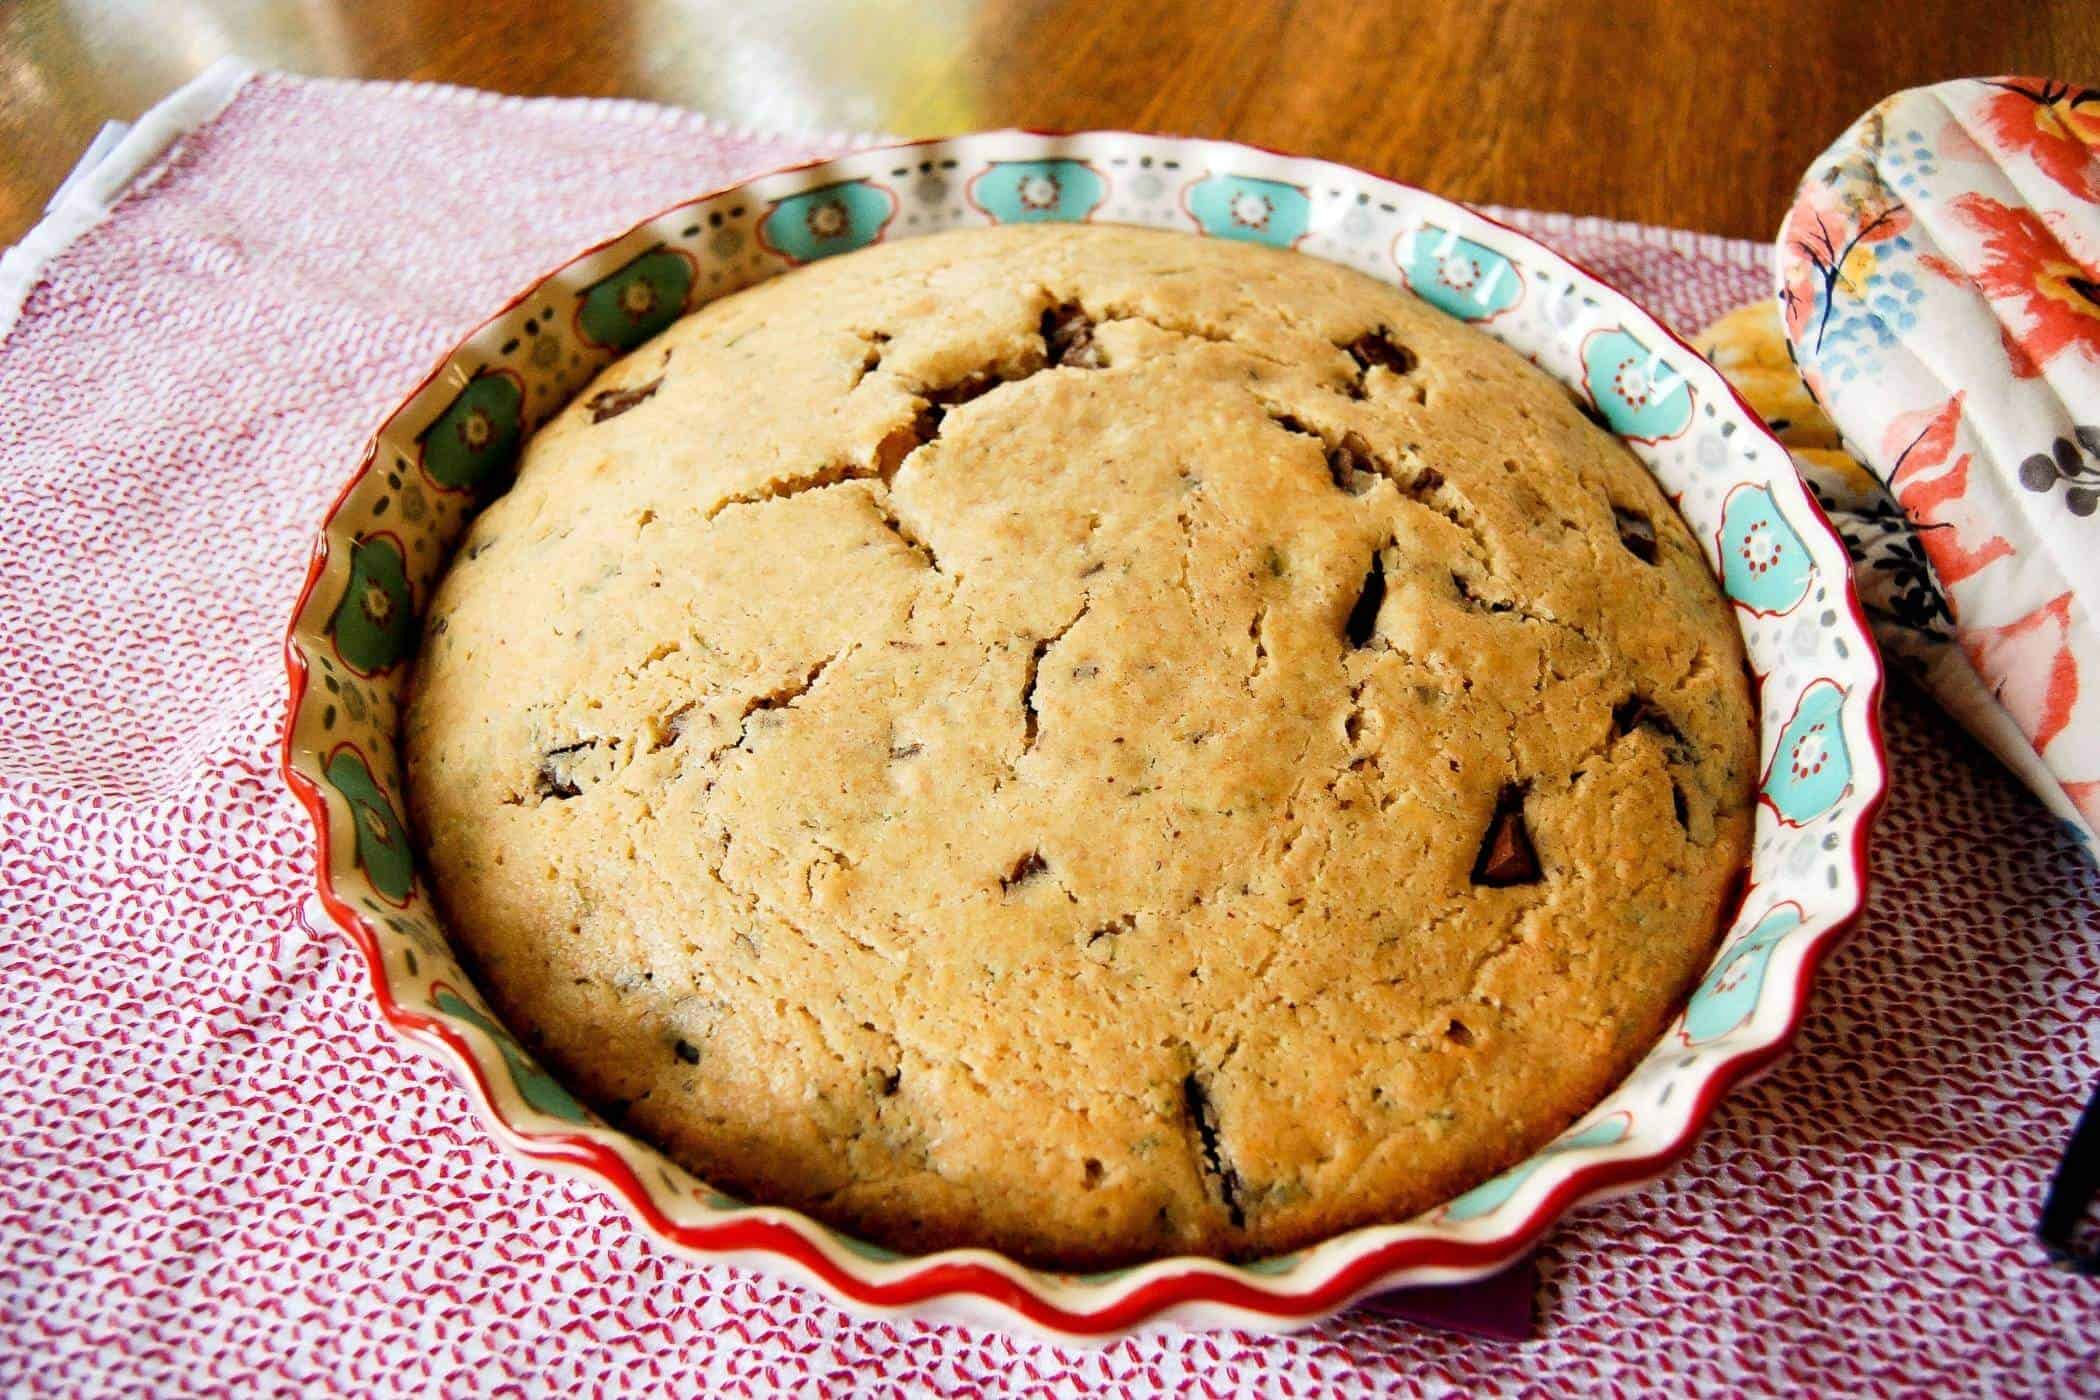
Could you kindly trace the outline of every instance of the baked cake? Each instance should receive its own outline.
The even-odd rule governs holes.
[[[1400,291],[1314,258],[1167,232],[1040,225],[912,238],[811,266],[708,305],[614,365],[527,444],[515,485],[478,517],[431,606],[406,733],[415,820],[452,935],[506,1022],[597,1107],[729,1193],[793,1207],[901,1251],[977,1243],[1060,1268],[1111,1265],[1179,1251],[1258,1257],[1433,1206],[1529,1154],[1600,1097],[1648,1050],[1708,960],[1747,851],[1755,785],[1754,716],[1737,629],[1693,538],[1643,467],[1556,383],[1510,350]]]

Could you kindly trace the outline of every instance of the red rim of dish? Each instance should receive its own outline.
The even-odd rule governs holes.
[[[1829,954],[1855,926],[1867,902],[1868,845],[1887,793],[1882,709],[1886,673],[1849,569],[1843,580],[1844,601],[1871,668],[1865,703],[1873,782],[1854,825],[1849,854],[1858,893],[1851,909],[1811,937],[1795,972],[1787,1021],[1770,1044],[1747,1049],[1709,1068],[1678,1136],[1651,1154],[1577,1165],[1517,1223],[1486,1240],[1403,1239],[1368,1247],[1309,1289],[1279,1290],[1258,1286],[1224,1262],[1190,1255],[1138,1267],[1158,1271],[1101,1307],[1069,1309],[965,1250],[901,1259],[886,1266],[901,1272],[884,1280],[862,1277],[834,1261],[808,1234],[827,1227],[749,1214],[703,1224],[680,1224],[664,1214],[631,1165],[606,1145],[574,1132],[527,1132],[504,1117],[481,1059],[452,1026],[395,1000],[376,931],[336,890],[329,867],[330,819],[320,785],[294,764],[295,732],[310,676],[298,628],[327,564],[329,526],[377,459],[376,432],[357,467],[329,505],[284,639],[289,693],[281,735],[281,772],[314,823],[316,887],[322,905],[364,958],[382,1019],[414,1046],[441,1059],[467,1087],[476,1114],[506,1148],[527,1158],[593,1175],[648,1229],[676,1246],[708,1255],[752,1250],[785,1258],[850,1305],[886,1312],[957,1296],[982,1298],[1040,1329],[1077,1338],[1112,1338],[1172,1309],[1198,1304],[1233,1308],[1285,1326],[1303,1326],[1417,1269],[1480,1277],[1513,1263],[1569,1210],[1589,1199],[1656,1178],[1688,1152],[1730,1090],[1783,1057],[1799,1032],[1815,977]],[[560,262],[457,341],[381,421],[390,423],[479,335],[563,271],[670,213],[766,179],[883,152],[949,144],[970,137],[939,137],[842,151],[747,177],[675,203]],[[1457,205],[1619,297],[1671,344],[1703,361],[1689,343],[1606,278],[1500,219]],[[1054,138],[1131,136],[1246,149],[1293,162],[1310,159],[1259,145],[1151,133],[1013,128],[973,135]],[[1812,492],[1799,489],[1816,525],[1846,558],[1844,543]],[[1786,451],[1735,388],[1717,374],[1745,418],[1780,452]],[[1327,161],[1362,178],[1452,205],[1428,190]]]

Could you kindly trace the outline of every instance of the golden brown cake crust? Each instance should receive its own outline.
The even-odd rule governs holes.
[[[416,819],[451,928],[504,1017],[585,1095],[726,1191],[795,1207],[900,1250],[977,1243],[1057,1266],[1108,1265],[1173,1251],[1259,1256],[1430,1207],[1530,1152],[1625,1074],[1703,965],[1748,842],[1754,781],[1753,714],[1732,619],[1687,530],[1635,459],[1522,358],[1401,292],[1316,259],[1174,234],[1064,225],[920,237],[816,265],[707,306],[616,365],[529,444],[516,485],[481,516],[434,600],[406,734]]]

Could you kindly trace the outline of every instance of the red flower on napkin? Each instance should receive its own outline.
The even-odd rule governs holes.
[[[2063,731],[2072,713],[2079,691],[2078,668],[2065,636],[2071,625],[2071,594],[2067,593],[2002,627],[1980,629],[1963,643],[1978,671],[1991,682],[1995,694],[2040,753]]]
[[[1957,392],[1939,409],[1900,415],[1893,422],[1883,450],[1895,458],[1889,486],[1918,529],[1918,538],[1943,585],[1950,587],[2014,552],[2008,540],[1979,527],[1974,507],[1965,507],[1973,454],[1952,455],[1965,397]]]
[[[1986,265],[1973,274],[1977,286],[1994,302],[2011,302],[2014,316],[2006,320],[2005,331],[2016,374],[2031,378],[2053,357],[2069,347],[2100,360],[2100,271],[2073,253],[2032,209],[2013,209],[1989,197],[1971,193],[1950,201],[1958,216],[1984,236]]]
[[[1983,116],[1993,136],[2006,148],[2026,154],[2045,175],[2082,200],[2100,203],[2100,117],[2100,90],[2047,80],[2006,78],[1986,81],[1986,85],[2002,90],[1983,107]]]

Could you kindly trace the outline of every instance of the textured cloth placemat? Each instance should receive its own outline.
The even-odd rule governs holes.
[[[275,772],[283,626],[319,516],[380,418],[466,328],[573,249],[680,198],[812,149],[636,104],[512,101],[441,89],[254,79],[46,267],[0,351],[0,1389],[56,1389],[577,1390],[600,1383],[730,1395],[791,1387],[1064,1393],[1184,1385],[1211,1392],[1619,1384],[1630,1388],[1954,1386],[2100,1394],[2100,1283],[2050,1273],[2027,1234],[2047,1175],[2100,1061],[2100,878],[2036,803],[1945,721],[1899,687],[1888,711],[1894,791],[1876,843],[1872,912],[1825,972],[1796,1056],[1726,1105],[1685,1165],[1657,1187],[1572,1217],[1540,1251],[1541,1340],[1511,1349],[1414,1327],[1373,1301],[1302,1336],[1176,1335],[1075,1352],[955,1327],[856,1323],[812,1293],[742,1270],[689,1264],[651,1246],[597,1190],[514,1165],[489,1142],[444,1074],[392,1041],[348,943],[303,922],[309,836]],[[1511,216],[1687,328],[1769,287],[1762,245],[1521,212]]]

